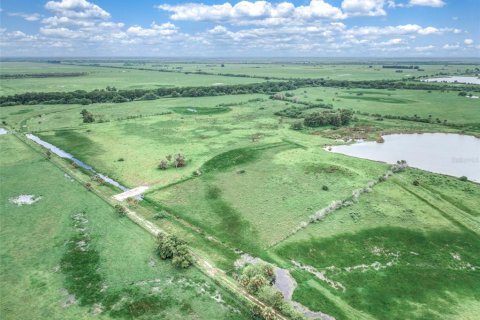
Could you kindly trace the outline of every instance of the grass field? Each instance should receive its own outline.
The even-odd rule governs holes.
[[[480,135],[480,102],[453,92],[439,91],[311,87],[282,92],[290,101],[272,99],[270,95],[245,94],[82,105],[29,105],[0,107],[1,126],[20,135],[32,132],[128,187],[150,186],[143,201],[124,204],[152,224],[186,240],[194,252],[230,276],[235,273],[234,262],[243,252],[289,270],[298,284],[292,298],[314,311],[321,311],[340,319],[474,319],[480,310],[480,245],[480,186],[472,182],[410,168],[383,181],[389,165],[324,151],[325,146],[345,143],[357,138],[377,139],[385,133],[440,132]],[[0,135],[1,223],[2,313],[9,319],[84,319],[95,318],[241,319],[249,317],[240,303],[195,267],[182,272],[155,258],[155,239],[125,217],[118,217],[113,208],[53,165],[67,167],[80,175],[80,171],[58,157],[48,161],[11,134]],[[2,94],[21,93],[25,90],[54,91],[105,88],[151,88],[162,86],[204,86],[265,81],[253,77],[324,78],[355,80],[400,79],[414,72],[420,75],[443,73],[458,74],[473,66],[440,63],[420,65],[426,71],[383,69],[380,62],[369,64],[331,63],[221,63],[214,62],[182,63],[152,62],[130,63],[112,61],[100,63],[121,68],[36,63],[2,62],[2,74],[46,72],[88,72],[82,77],[1,80]],[[302,121],[304,116],[327,108],[310,108],[307,103],[329,103],[334,109],[349,108],[355,112],[349,125],[337,127],[330,125],[294,130],[291,125]],[[16,206],[9,200],[22,194],[42,197],[31,205]],[[345,204],[313,223],[311,216],[339,202]],[[307,107],[298,118],[274,115],[281,110]],[[93,183],[97,193],[109,198],[120,191]],[[246,77],[183,74],[198,71],[252,76]],[[172,160],[179,153],[185,156],[186,166],[176,168]],[[96,121],[83,124],[81,110],[89,111]],[[167,69],[174,72],[141,71],[134,68]],[[429,118],[429,123],[403,117]],[[161,160],[167,161],[168,169],[158,168]]]
[[[383,115],[410,116],[418,115],[419,117],[426,118],[430,116],[434,119],[445,120],[452,123],[458,124],[479,123],[480,117],[480,100],[459,96],[457,92],[450,92],[414,90],[381,90],[353,89],[349,90],[332,88],[307,88],[291,91],[301,101],[330,103],[339,108],[349,108],[357,111]]]
[[[463,72],[467,69],[471,69],[476,65],[457,65],[453,64],[443,65],[436,64],[432,65],[422,65],[418,66],[424,71],[411,70],[407,69],[397,72],[395,68],[382,68],[382,64],[374,63],[317,63],[313,62],[305,63],[244,63],[240,62],[234,63],[217,63],[215,62],[202,64],[196,63],[159,63],[131,63],[126,65],[123,63],[101,63],[107,65],[129,68],[149,68],[159,70],[168,70],[178,72],[202,72],[216,74],[229,74],[258,77],[287,78],[324,78],[342,80],[367,80],[400,79],[404,78],[434,75],[440,73],[449,73],[454,74]],[[391,62],[385,62],[384,65],[391,65]],[[404,63],[407,66],[412,64]]]
[[[163,88],[184,86],[207,86],[255,83],[264,81],[260,79],[255,79],[232,77],[226,77],[207,75],[198,75],[194,74],[188,75],[182,73],[160,72],[136,70],[93,67],[39,63],[17,63],[3,62],[0,64],[1,74],[57,73],[68,72],[85,72],[86,75],[74,77],[22,78],[23,79],[1,79],[1,86],[0,95],[9,95],[27,92],[48,92],[105,89],[107,86],[114,87],[118,89],[130,89]]]
[[[151,236],[127,219],[118,217],[113,209],[76,182],[67,177],[58,169],[11,135],[4,135],[0,137],[2,190],[0,199],[2,211],[1,220],[1,249],[2,265],[1,311],[3,319],[68,319],[156,317],[179,319],[189,318],[240,319],[245,318],[229,296],[196,270],[178,271],[169,264],[158,259],[154,253],[155,243]],[[23,194],[41,198],[33,204],[19,206],[8,200]]]

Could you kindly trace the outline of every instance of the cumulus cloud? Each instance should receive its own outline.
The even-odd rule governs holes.
[[[471,45],[475,42],[471,39],[465,39],[464,42],[466,45]]]
[[[438,28],[430,26],[426,27],[421,26],[416,24],[405,24],[407,25],[389,26],[382,27],[372,26],[356,27],[349,30],[348,33],[354,35],[367,36],[371,36],[375,37],[387,35],[407,35],[412,34],[425,35],[442,34],[448,32],[458,33],[461,32],[459,29],[447,28]]]
[[[343,0],[341,9],[330,4],[324,0],[312,0],[306,5],[302,5],[296,6],[290,2],[273,3],[266,1],[241,1],[235,4],[228,3],[209,5],[201,3],[189,3],[176,5],[164,4],[158,5],[157,8],[171,13],[170,17],[172,20],[195,21],[226,21],[240,25],[253,24],[280,24],[285,22],[317,20],[318,19],[330,19],[335,20],[344,19],[350,16],[380,16],[386,14],[383,8],[384,4],[384,0]]]
[[[387,14],[383,8],[385,4],[383,0],[344,0],[341,5],[341,6],[345,13],[351,16],[383,16]]]
[[[169,36],[177,33],[178,28],[173,24],[168,22],[160,25],[153,23],[151,24],[150,28],[144,28],[140,26],[132,26],[127,29],[127,33],[131,35],[143,37]]]
[[[40,19],[41,15],[37,13],[33,13],[15,12],[11,12],[7,13],[9,16],[20,17],[27,21],[33,22],[31,21],[37,21]]]
[[[85,0],[62,0],[60,1],[48,1],[45,6],[45,8],[56,13],[57,14],[64,17],[76,18],[89,19],[105,19],[110,18],[110,14],[99,6],[89,2]]]

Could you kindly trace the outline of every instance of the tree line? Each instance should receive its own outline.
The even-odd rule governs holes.
[[[40,78],[61,77],[75,77],[84,76],[88,74],[85,72],[53,72],[51,73],[36,73],[14,74],[0,74],[0,79],[16,79],[35,78]]]
[[[0,106],[50,104],[79,104],[86,105],[94,103],[120,103],[138,100],[150,100],[162,97],[192,97],[249,94],[266,94],[271,95],[280,92],[293,90],[305,87],[329,87],[348,88],[381,89],[438,90],[467,91],[480,92],[480,87],[473,85],[456,85],[440,83],[416,82],[389,80],[363,81],[333,80],[327,79],[295,79],[287,81],[278,81],[274,82],[268,81],[260,83],[202,87],[188,87],[145,89],[113,90],[98,89],[91,91],[79,90],[71,92],[30,92],[0,97]]]

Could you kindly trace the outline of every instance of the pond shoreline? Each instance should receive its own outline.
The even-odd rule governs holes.
[[[382,135],[383,142],[379,142],[368,140],[350,140],[343,144],[327,145],[322,148],[326,151],[379,162],[392,164],[400,160],[406,160],[410,166],[415,168],[433,173],[440,174],[457,178],[466,176],[470,182],[480,183],[480,138],[475,136],[452,133],[401,133],[399,134],[392,134]]]

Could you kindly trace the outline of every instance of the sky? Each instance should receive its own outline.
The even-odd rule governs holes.
[[[256,1],[214,0],[192,1],[132,0],[2,0],[0,4],[0,57],[176,57],[407,57],[480,57],[480,0],[318,0]]]

